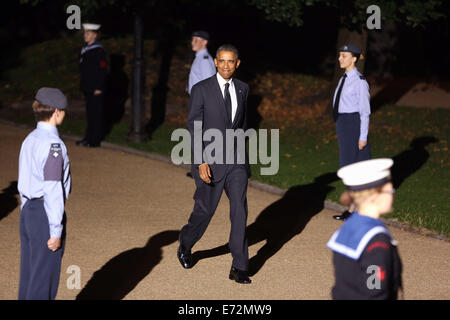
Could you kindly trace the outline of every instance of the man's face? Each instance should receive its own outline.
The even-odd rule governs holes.
[[[195,52],[199,51],[205,48],[206,48],[207,44],[207,40],[204,39],[200,37],[194,36],[193,35],[191,42],[192,50]]]
[[[240,64],[240,60],[238,59],[237,58],[235,53],[231,51],[220,51],[217,56],[214,60],[218,72],[225,80],[229,80],[232,76],[237,68],[238,68]]]
[[[97,37],[97,33],[94,32],[90,30],[85,30],[84,33],[84,41],[89,44],[91,44],[95,41]]]

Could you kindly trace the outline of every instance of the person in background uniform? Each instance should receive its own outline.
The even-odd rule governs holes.
[[[65,144],[59,137],[57,128],[64,120],[67,103],[66,96],[57,88],[40,88],[36,95],[32,106],[37,122],[37,128],[29,134],[23,142],[20,152],[19,163],[18,189],[21,201],[20,226],[21,249],[20,268],[19,299],[46,300],[55,299],[59,283],[61,263],[64,247],[64,207],[69,195],[71,187],[71,181],[69,160]]]
[[[216,69],[213,58],[209,53],[207,49],[207,45],[209,40],[209,34],[204,31],[197,31],[192,34],[192,39],[191,43],[192,49],[195,53],[195,58],[191,66],[189,77],[187,90],[188,94],[191,94],[191,89],[195,84],[216,74]]]
[[[105,85],[107,69],[106,55],[102,46],[98,41],[98,31],[101,26],[97,24],[83,23],[84,33],[84,40],[86,44],[81,51],[79,63],[80,73],[80,88],[84,95],[86,103],[87,127],[85,136],[82,140],[77,141],[77,145],[88,147],[99,147],[104,135],[104,114],[103,110]]]
[[[402,266],[397,249],[397,243],[392,238],[388,230],[380,219],[380,216],[391,212],[395,190],[390,178],[390,169],[393,164],[393,159],[374,159],[351,164],[340,169],[337,174],[342,179],[355,206],[356,210],[345,222],[340,229],[335,232],[326,246],[333,251],[333,261],[335,273],[335,284],[332,290],[332,298],[337,300],[344,299],[398,299],[398,290],[402,288],[402,282],[401,278]]]
[[[366,80],[358,71],[355,65],[358,60],[363,58],[360,48],[350,44],[342,47],[338,50],[340,67],[346,71],[340,80],[334,94],[333,105],[333,117],[336,124],[336,131],[338,140],[339,156],[339,168],[360,161],[371,159],[368,137],[370,110],[370,99],[369,86]],[[354,208],[350,205],[350,211],[346,211],[342,214],[333,216],[337,220],[344,220],[349,217]]]

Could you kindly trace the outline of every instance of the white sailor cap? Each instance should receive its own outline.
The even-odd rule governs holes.
[[[338,177],[342,179],[345,186],[352,191],[359,191],[379,187],[390,181],[391,177],[390,169],[393,164],[393,160],[388,158],[381,158],[379,159],[375,159],[354,163],[343,167],[337,171]]]
[[[100,29],[101,25],[97,24],[89,23],[83,23],[82,25],[84,30],[98,31]]]

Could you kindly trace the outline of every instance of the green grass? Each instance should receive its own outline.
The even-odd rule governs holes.
[[[450,135],[450,110],[400,107],[396,106],[386,106],[374,113],[371,118],[371,129],[369,137],[371,148],[372,158],[390,157],[395,159],[405,167],[423,162],[423,155],[430,155],[419,169],[407,175],[397,191],[394,207],[394,212],[386,217],[400,221],[416,227],[429,229],[441,234],[450,235],[450,163],[448,149],[448,139]],[[258,176],[258,170],[253,170],[255,179],[284,188],[313,182],[315,177],[328,172],[332,172],[338,170],[338,154],[337,141],[333,124],[329,122],[322,123],[319,119],[305,123],[300,123],[294,128],[289,128],[280,132],[280,170],[276,176]],[[427,137],[435,137],[439,141],[427,145],[424,151],[411,149],[410,145],[414,138]],[[344,188],[340,180],[330,184],[336,189],[328,194],[328,199],[337,201]],[[400,161],[399,155],[405,155]]]
[[[397,191],[394,207],[395,211],[386,217],[400,221],[416,227],[429,229],[441,234],[450,235],[450,163],[448,149],[450,110],[440,109],[422,109],[393,106],[386,106],[372,115],[370,137],[372,158],[385,157],[395,157],[407,151],[406,163],[414,164],[419,153],[411,150],[410,143],[415,138],[429,136],[436,138],[437,142],[428,144],[420,155],[430,154],[419,169],[407,175]],[[280,130],[280,166],[277,175],[265,176],[260,174],[260,165],[252,165],[252,178],[284,189],[313,182],[315,178],[325,173],[334,172],[338,169],[338,157],[337,142],[333,122],[317,119],[302,123],[296,126]],[[126,138],[130,128],[128,123],[122,123],[115,125],[106,141],[128,146],[138,149],[170,156],[172,147],[178,142],[170,142],[170,135],[177,126],[164,124],[154,133],[152,140],[141,143],[127,142]],[[84,120],[67,120],[59,130],[63,133],[82,136],[84,132]],[[329,184],[335,189],[326,196],[329,200],[337,201],[344,188],[340,180]],[[262,122],[262,128],[279,128],[276,123]]]

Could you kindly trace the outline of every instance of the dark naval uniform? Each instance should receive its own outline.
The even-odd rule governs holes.
[[[87,143],[91,146],[99,146],[104,134],[103,121],[104,114],[103,111],[105,85],[107,69],[106,54],[101,44],[96,40],[93,44],[84,46],[81,51],[79,63],[80,75],[80,90],[85,94],[87,121],[87,126],[85,138]],[[101,94],[94,95],[94,90],[101,90]]]
[[[389,232],[380,220],[360,215],[356,211],[330,239],[327,245],[333,252],[333,262],[335,269],[335,284],[332,290],[332,298],[336,300],[347,299],[354,300],[365,299],[377,299],[390,300],[397,299],[398,290],[402,287],[401,275],[402,269],[401,261],[397,250],[396,241],[392,239]]]

